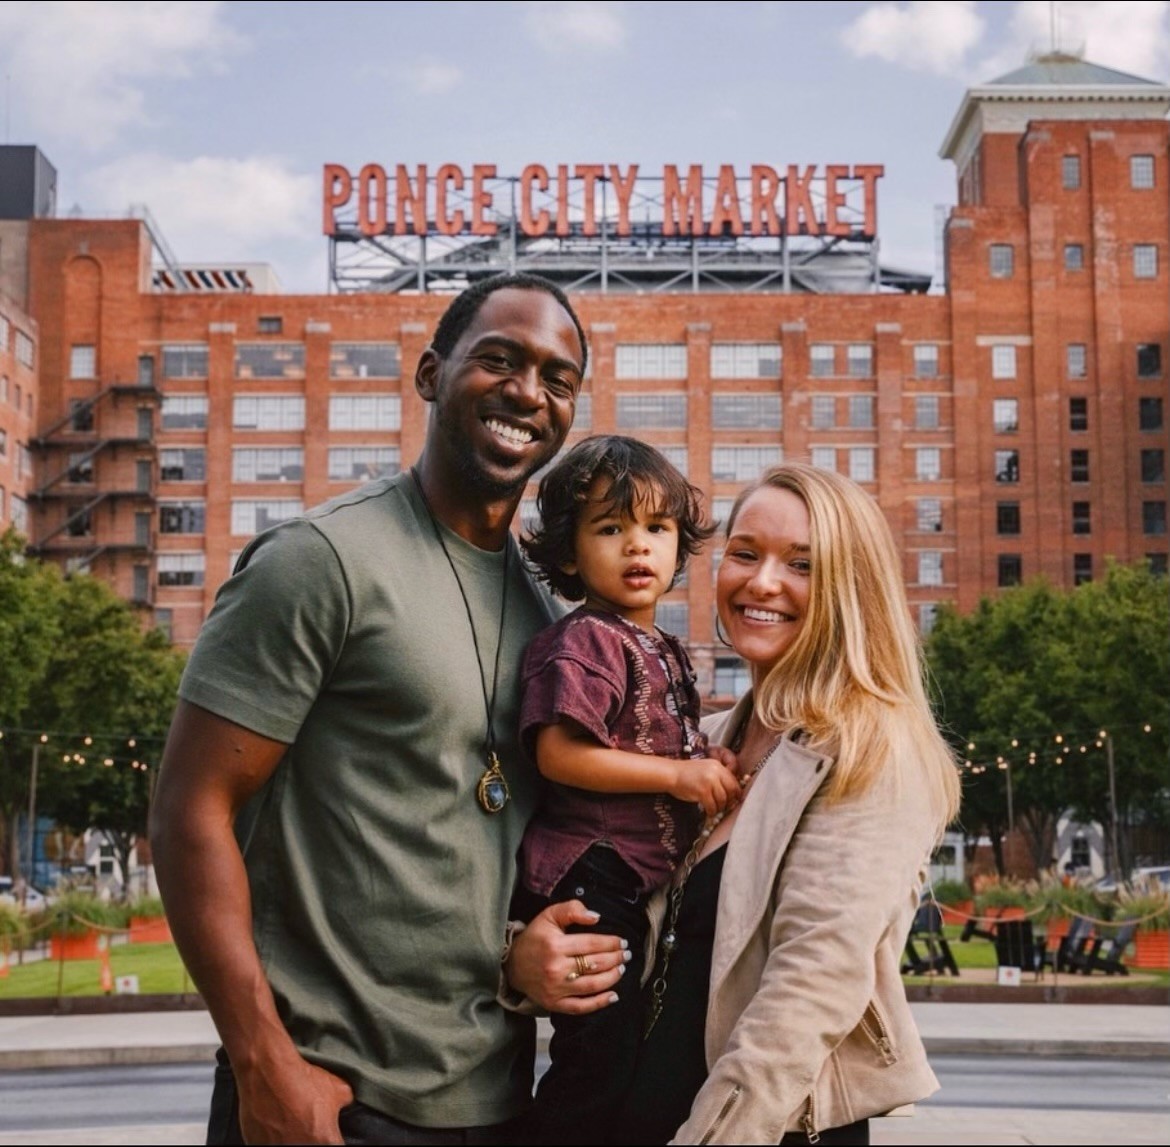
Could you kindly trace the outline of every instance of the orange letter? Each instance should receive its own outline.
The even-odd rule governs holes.
[[[677,166],[665,165],[663,175],[663,236],[680,234],[701,235],[703,229],[702,206],[702,169],[700,165],[689,166],[685,196],[680,184]],[[680,214],[680,206],[685,210],[685,215]]]
[[[810,186],[816,171],[815,165],[806,166],[804,177],[800,175],[798,167],[791,165],[787,168],[785,203],[785,230],[788,235],[802,234],[821,235],[821,229],[815,213],[810,191]]]
[[[335,215],[336,208],[343,206],[349,202],[353,188],[353,179],[346,167],[338,164],[325,164],[323,171],[323,234],[332,236],[337,230]]]
[[[447,207],[448,183],[455,190],[462,190],[464,185],[463,173],[457,165],[445,164],[439,168],[436,174],[436,230],[442,235],[458,235],[464,229],[464,214],[462,210],[456,210],[453,215],[448,216]]]
[[[630,235],[630,202],[637,178],[639,168],[637,164],[630,165],[627,175],[623,181],[619,166],[611,164],[609,168],[610,179],[613,184],[617,200],[618,210],[617,235],[623,237]]]
[[[750,228],[752,236],[773,235],[780,235],[780,224],[776,206],[776,201],[780,186],[780,178],[773,167],[765,165],[753,165],[751,176],[751,213]]]
[[[427,186],[427,165],[419,164],[417,170],[417,187],[412,189],[409,173],[405,165],[399,164],[396,169],[396,234],[403,235],[407,234],[406,210],[409,205],[415,235],[424,236],[427,231],[427,212],[426,208]]]
[[[846,205],[846,194],[837,188],[838,179],[848,179],[850,170],[847,165],[827,165],[825,169],[825,233],[832,236],[846,237],[851,234],[852,229],[847,221],[839,219],[838,211]]]
[[[864,217],[862,227],[863,234],[867,237],[877,236],[877,228],[876,180],[884,175],[884,165],[856,165],[853,170],[853,177],[863,181],[864,189]]]
[[[604,165],[584,164],[575,166],[575,177],[583,180],[582,193],[583,221],[582,232],[585,237],[594,237],[597,233],[595,203],[595,188],[596,180],[604,176]]]
[[[733,166],[724,164],[720,167],[709,234],[713,236],[728,234],[734,236],[742,236],[744,231],[742,215],[740,207],[737,181]]]
[[[532,211],[532,192],[534,183],[541,191],[547,191],[549,181],[547,171],[542,165],[532,164],[524,168],[520,177],[520,228],[523,234],[530,237],[540,237],[547,232],[550,222],[548,210],[542,208],[534,218]]]
[[[569,169],[567,165],[557,165],[557,212],[555,232],[560,238],[570,235],[570,224],[568,202],[568,195]]]
[[[387,179],[385,170],[381,165],[369,164],[360,169],[358,180],[358,216],[359,228],[363,235],[374,236],[387,232]]]
[[[484,218],[484,212],[491,208],[493,200],[492,194],[484,188],[485,181],[496,177],[496,165],[473,164],[471,205],[472,211],[471,233],[476,235],[493,236],[498,232],[497,223]]]

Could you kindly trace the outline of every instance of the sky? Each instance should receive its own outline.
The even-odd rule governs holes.
[[[1062,48],[1083,51],[1089,60],[1161,82],[1170,81],[1170,0],[1062,2],[785,3],[491,2],[460,3],[38,2],[0,0],[0,142],[38,144],[59,171],[59,212],[124,214],[130,204],[147,204],[180,262],[269,262],[288,291],[319,293],[327,286],[327,241],[321,234],[322,165],[487,163],[510,175],[531,163],[639,163],[647,174],[665,163],[716,165],[880,163],[879,228],[883,263],[929,273],[935,269],[935,206],[954,203],[954,171],[936,154],[967,87],[1001,76],[1050,46],[1054,10]]]

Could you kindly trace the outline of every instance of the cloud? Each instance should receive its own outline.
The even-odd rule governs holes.
[[[221,2],[81,2],[75,0],[57,0],[53,2],[0,4],[0,70],[10,75],[15,127],[21,135],[75,141],[95,150],[109,145],[129,126],[149,121],[145,87],[150,80],[188,77],[200,66],[214,66],[221,53],[237,49],[243,41],[224,22]]]
[[[428,57],[406,67],[401,73],[403,80],[417,93],[423,95],[442,95],[452,90],[462,81],[463,73],[459,67],[449,62]]]
[[[984,31],[984,22],[974,2],[962,0],[956,2],[879,3],[872,5],[842,31],[842,40],[846,48],[857,57],[872,56],[916,70],[951,74],[962,65],[965,56],[980,40]]]
[[[525,4],[525,21],[529,34],[541,48],[555,52],[568,52],[581,49],[608,51],[623,48],[628,32],[624,20],[623,4],[592,2],[571,2],[546,2]]]
[[[1066,51],[1084,51],[1086,60],[1152,79],[1165,79],[1170,71],[1170,2],[1163,0],[1089,0],[1085,2],[1067,2],[1056,5],[1058,44]],[[1028,1],[1014,4],[1005,42],[991,56],[980,63],[978,70],[981,79],[988,79],[1020,67],[1032,52],[1050,50],[1052,42],[1049,3]]]
[[[122,211],[132,204],[146,203],[181,262],[196,262],[218,259],[269,259],[273,244],[312,239],[319,240],[320,177],[291,170],[282,160],[269,157],[234,158],[203,156],[184,161],[141,152],[91,171],[80,184],[85,208]]]

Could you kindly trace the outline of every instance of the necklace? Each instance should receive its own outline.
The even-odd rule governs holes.
[[[444,539],[437,520],[424,491],[416,469],[412,467],[410,473],[428,516],[437,541],[446,559],[463,601],[478,666],[485,710],[487,731],[484,749],[488,764],[476,785],[476,800],[485,813],[492,814],[501,812],[508,802],[510,795],[506,779],[497,755],[494,728],[494,712],[496,703],[501,650],[504,642],[508,589],[508,579],[511,539],[510,534],[505,538],[500,618],[490,694],[488,690],[487,677],[472,611],[466,591]]]
[[[658,974],[651,984],[651,997],[642,1039],[648,1037],[662,1011],[671,956],[678,946],[677,925],[686,886],[707,841],[730,810],[724,809],[707,819],[684,859],[681,875],[669,892],[667,915],[660,944],[661,954]],[[767,747],[749,774],[740,780],[744,789],[762,769],[782,737],[781,734]],[[737,752],[742,748],[750,718],[750,712],[741,723],[728,747]]]

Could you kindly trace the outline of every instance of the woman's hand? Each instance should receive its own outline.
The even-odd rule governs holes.
[[[626,941],[617,936],[593,932],[566,932],[569,925],[596,925],[601,918],[576,899],[552,904],[541,912],[515,937],[504,968],[509,985],[545,1011],[579,1015],[599,1010],[617,1001],[617,996],[613,989],[620,979],[631,956]]]

